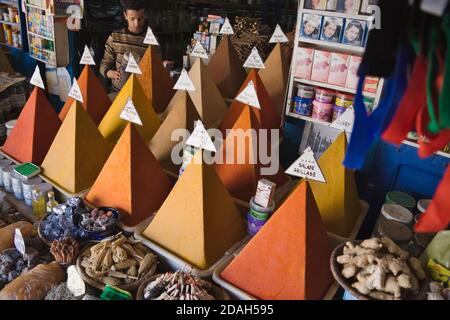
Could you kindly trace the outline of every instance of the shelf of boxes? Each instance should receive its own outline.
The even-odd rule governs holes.
[[[18,0],[14,1],[0,1],[0,5],[3,5],[2,8],[5,9],[9,7],[15,8],[17,11],[16,15],[11,16],[11,11],[9,12],[9,16],[6,20],[3,15],[4,14],[0,15],[0,31],[1,29],[0,43],[4,46],[17,49],[22,50],[22,27],[20,21],[20,14],[21,14]],[[9,36],[6,34],[7,30],[11,30],[11,34]]]
[[[317,87],[320,87],[332,90],[340,91],[345,93],[356,94],[356,90],[354,89],[349,88],[335,85],[323,82],[316,81],[305,79],[298,78],[294,78],[294,81],[297,82]],[[364,92],[363,95],[370,98],[376,98],[377,94],[376,93]]]
[[[298,22],[296,28],[296,43],[294,50],[290,74],[288,91],[285,114],[288,117],[299,119],[309,122],[329,127],[331,123],[296,114],[293,110],[293,99],[297,93],[295,84],[300,83],[311,86],[323,88],[344,93],[356,94],[356,89],[343,86],[334,85],[329,83],[296,77],[295,73],[298,53],[301,48],[311,48],[315,50],[319,50],[331,52],[342,53],[357,56],[363,56],[366,47],[327,41],[318,39],[312,39],[301,36],[302,18],[303,14],[314,14],[322,16],[340,18],[354,20],[361,20],[367,22],[371,21],[372,17],[368,15],[352,14],[321,10],[317,10],[303,9],[305,0],[299,0],[298,11],[297,10]],[[374,109],[377,106],[381,98],[384,80],[380,79],[375,93],[369,92],[365,92],[363,95],[368,98],[374,99]]]
[[[60,67],[65,66],[69,63],[68,40],[68,31],[65,22],[58,22],[54,14],[45,8],[27,2],[26,7],[27,11],[26,15],[27,21],[27,28],[30,51],[30,56],[35,59],[55,67]],[[50,42],[43,44],[36,39],[40,39]],[[44,31],[48,31],[48,34],[45,35],[41,33],[47,33]],[[54,7],[51,3],[49,7]]]

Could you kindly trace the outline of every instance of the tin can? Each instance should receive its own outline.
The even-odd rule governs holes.
[[[333,105],[331,104],[323,103],[316,100],[314,100],[313,103],[313,107],[312,118],[326,122],[330,122],[332,118],[333,114]]]
[[[386,199],[385,203],[396,204],[406,208],[412,212],[415,209],[416,205],[416,201],[413,197],[406,193],[398,191],[391,191],[386,194]]]
[[[31,206],[32,206],[32,190],[34,186],[39,184],[43,182],[42,181],[39,177],[35,177],[30,179],[22,181],[22,187],[23,195],[26,205]]]
[[[335,105],[339,107],[343,107],[347,108],[353,105],[354,101],[354,96],[349,94],[342,93],[338,93],[336,96],[336,98]]]
[[[0,160],[0,186],[4,186],[3,182],[3,178],[2,169],[7,166],[11,166],[11,161],[7,160]]]
[[[11,179],[13,192],[16,199],[22,200],[24,199],[22,189],[22,182],[23,178],[18,174],[14,172],[13,174],[12,172]]]
[[[2,169],[2,174],[4,187],[7,192],[11,193],[13,192],[12,185],[11,176],[13,171],[13,167],[11,166],[7,166]]]
[[[335,105],[333,107],[333,113],[332,122],[333,122],[338,119],[345,113],[347,109],[346,107],[342,107]]]
[[[327,104],[332,104],[333,100],[335,95],[333,91],[320,88],[316,88],[315,100],[322,103]]]
[[[248,224],[248,233],[252,236],[259,232],[259,231],[265,224],[269,219],[271,215],[275,209],[275,202],[273,202],[269,208],[264,208],[260,206],[255,203],[255,198],[253,197],[250,202],[250,210],[247,216]]]

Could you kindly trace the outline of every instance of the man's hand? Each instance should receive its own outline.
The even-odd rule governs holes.
[[[107,77],[110,79],[117,81],[121,80],[120,79],[120,75],[121,77],[120,71],[110,70],[107,73]]]

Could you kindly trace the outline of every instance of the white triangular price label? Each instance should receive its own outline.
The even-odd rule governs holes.
[[[265,69],[265,66],[260,56],[257,48],[255,46],[247,59],[244,65],[245,69],[246,68]]]
[[[202,45],[200,41],[196,41],[196,43],[191,53],[191,56],[198,57],[206,59],[210,58],[209,57]]]
[[[234,34],[234,31],[228,18],[225,18],[225,21],[219,33],[221,34],[232,35]]]
[[[14,241],[15,248],[23,255],[25,254],[26,248],[24,239],[20,229],[16,228],[15,230]]]
[[[174,87],[175,90],[179,90],[196,91],[196,89],[186,70],[184,69],[183,69],[179,78],[177,82]]]
[[[330,125],[331,128],[333,128],[350,133],[352,132],[354,124],[355,118],[355,116],[354,111],[352,107],[349,107],[343,114]]]
[[[125,71],[129,73],[140,74],[141,76],[142,72],[133,55],[133,54],[130,53],[128,59],[128,63]]]
[[[120,118],[127,121],[143,126],[143,124],[131,98],[129,97],[125,106],[120,115]]]
[[[145,39],[144,40],[144,44],[153,45],[154,45],[158,46],[159,44],[151,28],[149,26],[147,32]]]
[[[76,297],[78,297],[85,294],[86,292],[86,287],[84,282],[74,265],[68,267],[67,272],[67,287],[70,292]]]
[[[69,93],[68,96],[82,103],[84,103],[83,97],[79,86],[77,81],[75,77],[73,83],[73,84]]]
[[[279,24],[278,23],[273,34],[269,42],[270,43],[282,43],[289,42],[288,38],[286,36],[282,30]]]
[[[309,146],[304,152],[289,168],[285,173],[294,176],[310,180],[322,182],[327,183],[320,168],[315,158],[314,157],[314,153]]]
[[[202,122],[200,120],[195,122],[195,127],[193,132],[188,139],[187,138],[186,144],[194,147],[203,149],[204,150],[213,152],[217,152],[215,146],[205,128]]]
[[[90,50],[87,45],[85,45],[84,50],[82,57],[80,61],[80,64],[85,65],[96,65],[96,64],[90,51]]]
[[[235,100],[256,108],[261,109],[261,108],[257,94],[253,81],[250,81],[245,89],[237,96]]]
[[[41,76],[40,71],[38,66],[36,66],[35,70],[30,82],[31,84],[40,88],[44,90],[45,90],[45,87]]]

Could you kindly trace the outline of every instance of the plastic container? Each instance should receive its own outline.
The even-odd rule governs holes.
[[[413,197],[406,193],[398,191],[391,191],[386,194],[386,199],[385,203],[390,204],[397,204],[401,206],[406,208],[412,212],[415,209],[416,205],[416,201]]]
[[[264,225],[269,219],[271,215],[275,209],[275,203],[273,200],[270,207],[266,208],[262,207],[255,203],[255,197],[253,197],[250,202],[250,210],[247,215],[248,225],[248,231],[249,235],[254,236]]]
[[[310,86],[303,85],[301,84],[297,84],[297,90],[298,88],[297,95],[297,96],[303,98],[314,99],[315,93],[314,87]]]
[[[16,199],[23,200],[24,198],[22,190],[22,184],[23,178],[18,174],[14,172],[14,173],[11,174],[11,180],[13,192]]]
[[[335,105],[339,107],[343,107],[347,108],[353,105],[354,101],[354,95],[351,95],[343,93],[338,93],[337,92],[336,97]]]
[[[311,117],[313,106],[313,99],[311,98],[302,98],[298,96],[297,95],[294,99],[294,112],[303,116]]]
[[[13,129],[17,121],[18,120],[11,120],[7,122],[6,121],[6,125],[5,123],[7,130],[7,136],[9,136]]]
[[[22,181],[22,187],[23,195],[26,205],[30,206],[31,208],[32,204],[32,190],[34,186],[42,183],[42,180],[38,177],[34,177],[34,178]]]
[[[342,107],[335,105],[333,107],[333,111],[332,122],[333,122],[338,119],[345,113],[347,109],[346,107]]]
[[[313,106],[312,118],[326,122],[330,122],[332,120],[333,114],[333,105],[331,104],[323,103],[316,100],[315,101],[314,99]]]
[[[13,192],[12,185],[11,176],[13,172],[13,166],[6,166],[2,168],[2,175],[3,183],[4,187],[7,192],[11,193]]]
[[[330,104],[332,103],[335,96],[335,94],[333,91],[320,88],[316,88],[315,100],[322,103],[326,104]]]

